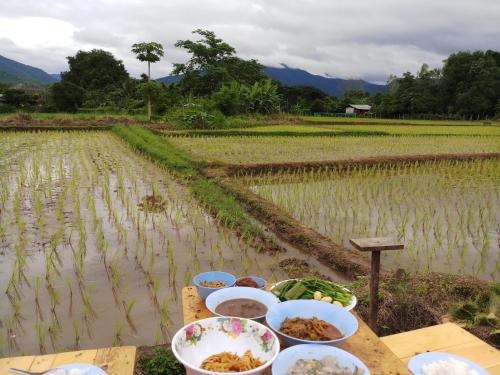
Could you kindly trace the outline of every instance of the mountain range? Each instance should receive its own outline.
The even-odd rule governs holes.
[[[15,84],[22,83],[36,85],[47,85],[56,82],[56,79],[41,69],[18,62],[0,55],[0,82],[10,84]]]
[[[371,93],[384,92],[387,86],[380,85],[361,80],[344,79],[327,77],[319,75],[315,75],[301,69],[291,68],[283,64],[279,67],[264,67],[263,71],[272,78],[279,81],[284,85],[289,86],[312,86],[330,95],[340,97],[345,92],[352,89],[361,89]],[[49,74],[38,68],[20,63],[14,60],[9,59],[0,55],[0,83],[15,84],[21,83],[33,85],[47,85],[56,82],[60,80],[60,74]],[[181,76],[166,76],[156,79],[156,81],[171,84],[180,80]]]

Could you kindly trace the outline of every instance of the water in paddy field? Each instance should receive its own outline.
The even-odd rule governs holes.
[[[414,272],[432,271],[461,274],[470,274],[486,280],[500,280],[500,160],[493,159],[464,162],[433,162],[387,169],[366,168],[346,173],[327,171],[289,176],[284,175],[257,179],[252,190],[280,207],[300,221],[348,248],[350,238],[389,236],[401,239],[407,248],[403,251],[382,253],[383,266],[387,269],[404,268]]]
[[[277,265],[283,255],[258,254],[257,250],[242,242],[231,232],[218,225],[168,173],[135,153],[112,134],[104,132],[8,132],[0,135],[0,355],[33,354],[84,348],[106,347],[115,344],[148,345],[167,341],[182,326],[180,292],[182,287],[191,283],[192,276],[202,271],[223,269],[238,276],[253,274],[277,281],[286,277]],[[154,208],[144,206],[145,196],[161,197],[149,202]]]

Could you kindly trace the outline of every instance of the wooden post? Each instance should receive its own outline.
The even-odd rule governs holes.
[[[350,239],[350,243],[357,249],[364,252],[369,251],[371,252],[371,264],[370,287],[370,301],[369,324],[373,331],[377,332],[378,297],[380,269],[380,257],[381,251],[388,250],[400,250],[404,249],[404,245],[395,239],[387,237],[381,237],[377,238]]]

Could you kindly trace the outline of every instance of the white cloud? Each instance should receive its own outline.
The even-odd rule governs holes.
[[[78,49],[103,48],[109,50],[122,60],[133,75],[139,75],[146,68],[130,53],[130,45],[136,41],[151,40],[162,42],[166,50],[165,59],[153,66],[154,76],[169,74],[173,62],[185,61],[185,54],[172,46],[178,40],[192,37],[191,31],[197,28],[211,29],[235,47],[243,58],[255,58],[265,64],[277,66],[281,63],[308,70],[314,73],[346,78],[351,77],[383,82],[389,74],[400,74],[408,70],[415,72],[423,62],[438,67],[449,54],[460,50],[493,49],[500,50],[500,0],[376,0],[271,0],[79,0],[19,0],[0,3],[0,53],[52,72],[64,70],[66,66],[65,56],[74,54]],[[5,44],[2,39],[12,41]]]

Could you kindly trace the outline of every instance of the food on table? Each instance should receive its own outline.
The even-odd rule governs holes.
[[[293,366],[289,368],[285,375],[363,375],[365,371],[357,367],[353,370],[346,367],[341,366],[337,360],[337,359],[332,356],[324,356],[321,360],[315,359],[298,359]]]
[[[236,285],[242,287],[246,287],[259,288],[259,286],[252,278],[248,277],[244,278],[242,278],[237,280],[236,283]]]
[[[258,358],[255,358],[250,350],[247,350],[241,357],[234,353],[224,352],[210,356],[203,361],[201,365],[201,369],[205,370],[225,373],[226,372],[241,372],[251,370],[261,366],[265,363]]]
[[[225,316],[245,318],[254,318],[264,316],[267,312],[267,306],[255,300],[246,298],[239,298],[225,301],[216,306],[215,312],[221,315]]]
[[[226,287],[227,285],[225,282],[221,281],[201,281],[200,284],[202,287],[213,288],[219,288]]]
[[[451,374],[456,375],[478,375],[478,372],[470,368],[470,367],[467,363],[457,360],[453,358],[449,358],[448,360],[439,360],[422,366],[422,375],[449,375]]]
[[[345,289],[342,285],[316,278],[309,277],[307,278],[286,281],[275,286],[271,291],[282,301],[301,299],[313,299],[335,304],[341,306],[348,306],[353,296],[351,292]]]
[[[327,341],[340,339],[344,336],[335,326],[323,320],[314,317],[309,319],[301,318],[289,318],[285,319],[281,326],[280,331],[285,334],[299,339],[311,341]]]

